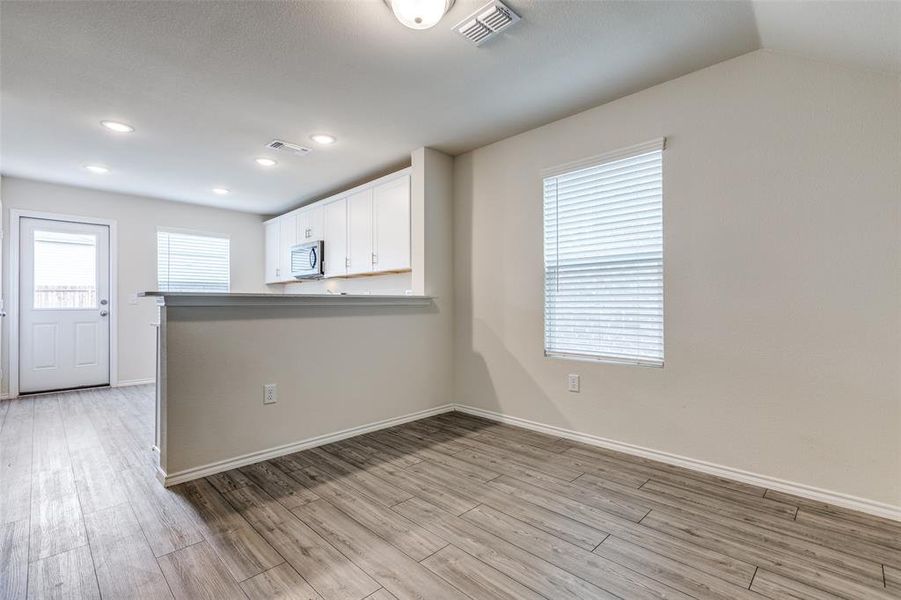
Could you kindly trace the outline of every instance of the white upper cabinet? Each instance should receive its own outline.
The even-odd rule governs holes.
[[[337,196],[329,198],[265,222],[265,283],[281,283],[297,281],[290,274],[290,250],[293,245],[324,240],[324,277],[338,277],[407,270],[411,267],[410,177],[408,169],[396,174],[390,175]]]
[[[265,281],[267,284],[280,282],[279,248],[279,235],[280,223],[279,219],[273,219],[264,223],[265,251]]]
[[[372,220],[372,206],[373,190],[369,188],[347,196],[348,231],[348,275],[369,273],[373,271]]]
[[[317,204],[302,210],[297,215],[297,243],[314,242],[312,241],[324,240],[323,219],[324,208],[321,204]]]
[[[296,231],[297,213],[291,213],[279,217],[280,226],[279,231],[279,281],[291,281],[290,254],[291,247],[297,243]]]
[[[325,277],[338,277],[347,275],[348,258],[347,253],[347,201],[345,197],[335,201],[328,202],[322,209],[323,222],[322,227],[322,238],[324,242],[324,262],[323,262]]]
[[[396,271],[410,268],[411,245],[410,212],[410,176],[404,176],[375,187],[373,191],[373,259],[373,271]]]

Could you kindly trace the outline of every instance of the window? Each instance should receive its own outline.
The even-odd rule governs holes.
[[[229,239],[225,237],[206,235],[170,230],[158,230],[158,286],[160,291],[177,292],[228,292],[230,283],[229,266]]]
[[[664,141],[660,140],[598,158],[546,172],[544,179],[545,331],[545,355],[654,366],[663,366],[663,288],[662,157]]]
[[[35,230],[34,235],[34,309],[85,309],[97,307],[97,278],[96,274],[97,262],[96,253],[97,239],[95,235],[88,234]]]

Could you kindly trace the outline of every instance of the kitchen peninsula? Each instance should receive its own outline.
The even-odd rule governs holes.
[[[234,294],[143,292],[142,296],[156,298],[160,308],[157,361],[157,447],[159,451],[159,478],[167,486],[437,412],[449,404],[450,372],[442,366],[449,362],[449,321],[439,299],[423,296]],[[268,397],[265,386],[275,385]]]
[[[288,293],[213,293],[143,292],[144,298],[155,298],[160,307],[157,360],[157,447],[159,451],[159,479],[167,486],[450,409],[452,380],[453,310],[451,245],[452,159],[439,152],[422,147],[411,154],[411,166],[404,173],[409,183],[409,269],[402,273],[344,275],[288,285],[270,285],[270,289]]]

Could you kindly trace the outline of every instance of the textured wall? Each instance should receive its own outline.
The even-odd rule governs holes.
[[[899,506],[901,502],[901,330],[901,222],[901,97],[898,79],[760,50],[457,157],[455,165],[455,285],[456,301],[455,394],[458,402],[628,443]],[[541,169],[661,137],[668,138],[664,159],[665,297],[666,366],[658,369],[543,358]],[[566,392],[567,373],[582,374],[582,394]]]

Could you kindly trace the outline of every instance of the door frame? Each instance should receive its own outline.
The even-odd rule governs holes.
[[[20,260],[20,230],[22,218],[31,218],[107,226],[109,230],[109,269],[110,277],[109,310],[112,318],[110,322],[109,359],[109,387],[118,387],[118,312],[117,259],[118,249],[116,220],[48,212],[17,209],[10,209],[10,228],[9,261],[10,272],[8,302],[8,345],[9,359],[8,364],[9,398],[17,398],[19,394],[19,288]]]

